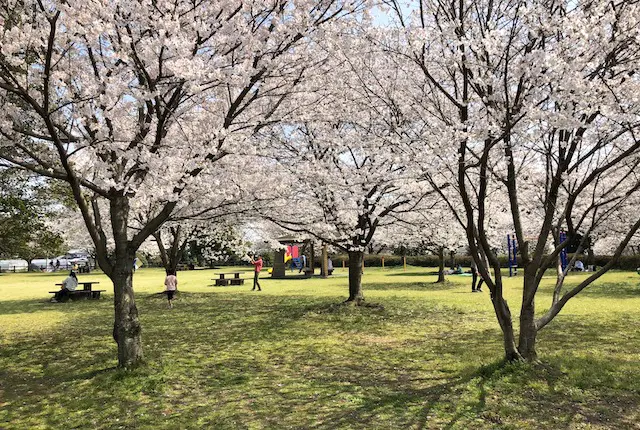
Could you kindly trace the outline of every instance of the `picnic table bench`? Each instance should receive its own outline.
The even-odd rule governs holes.
[[[240,285],[244,285],[244,279],[240,277],[240,272],[226,272],[224,273],[218,273],[219,278],[212,278],[212,280],[215,280],[215,286]],[[224,275],[233,275],[233,277],[227,276]]]
[[[69,297],[71,300],[84,299],[100,299],[101,292],[105,292],[107,290],[95,290],[92,288],[93,284],[99,284],[99,281],[84,281],[82,282],[78,282],[78,284],[83,286],[82,290],[79,289],[69,292]],[[59,291],[49,291],[49,293],[54,294]],[[63,283],[57,283],[56,286],[63,286]]]

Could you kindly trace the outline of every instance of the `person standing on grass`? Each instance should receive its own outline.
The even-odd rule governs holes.
[[[168,307],[169,309],[173,308],[172,300],[177,289],[178,282],[175,271],[167,270],[167,275],[164,283],[168,301]]]
[[[51,302],[64,302],[68,300],[70,292],[75,291],[78,285],[78,280],[75,272],[71,271],[69,275],[62,283],[62,287],[60,291],[56,292],[54,298],[51,299]]]
[[[472,292],[482,292],[482,291],[481,287],[484,281],[478,270],[478,269],[477,265],[473,259],[472,259],[471,263],[472,279]],[[478,281],[478,277],[480,277],[479,282]],[[476,282],[477,282],[477,287],[476,286]]]
[[[259,278],[259,274],[263,266],[263,261],[260,255],[256,255],[257,259],[251,259],[251,264],[254,265],[254,281],[252,291],[255,291],[257,286],[258,291],[262,291],[258,280]]]
[[[300,260],[301,264],[299,272],[300,273],[304,270],[306,269],[307,259],[306,260],[306,255],[303,254]]]

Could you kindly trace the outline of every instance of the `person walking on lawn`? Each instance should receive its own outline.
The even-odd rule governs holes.
[[[482,292],[482,291],[481,287],[484,281],[482,277],[479,272],[478,268],[474,260],[472,259],[471,263],[472,279],[472,292]],[[478,283],[478,277],[480,278]],[[477,288],[476,285],[476,281],[477,283]]]
[[[263,266],[263,261],[260,255],[257,255],[255,261],[252,257],[251,262],[251,264],[254,265],[254,281],[252,291],[255,291],[257,286],[258,291],[262,291],[258,280],[259,278],[259,274]]]
[[[178,282],[175,271],[167,270],[167,275],[165,279],[165,291],[167,296],[168,302],[168,308],[172,310],[173,306],[172,302],[177,288]]]

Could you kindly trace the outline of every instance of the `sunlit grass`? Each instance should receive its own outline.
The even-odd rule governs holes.
[[[539,352],[543,366],[499,366],[502,353],[500,332],[487,294],[470,294],[470,277],[450,276],[444,285],[435,284],[433,268],[365,268],[364,280],[365,297],[383,307],[364,308],[337,306],[347,296],[347,273],[339,268],[331,279],[285,280],[262,279],[263,292],[250,292],[250,271],[245,286],[213,287],[214,271],[178,272],[180,294],[173,310],[166,309],[166,301],[153,293],[162,291],[163,271],[143,268],[135,276],[134,286],[143,326],[143,340],[147,366],[132,372],[115,371],[115,345],[111,338],[113,288],[102,274],[81,275],[81,279],[100,281],[99,288],[108,290],[102,300],[51,304],[46,301],[65,274],[0,274],[0,428],[198,428],[315,428],[384,428],[635,428],[640,419],[640,276],[630,272],[611,272],[569,304],[559,317],[540,333]],[[514,316],[519,312],[519,278],[507,279],[506,294]],[[547,278],[537,301],[539,314],[549,306],[554,278]],[[575,285],[587,275],[572,273],[569,283]]]

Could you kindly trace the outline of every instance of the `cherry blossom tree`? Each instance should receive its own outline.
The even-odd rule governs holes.
[[[315,30],[338,21],[357,10],[363,2],[346,0],[298,1],[239,1],[195,2],[186,0],[113,2],[89,1],[73,4],[61,1],[22,0],[9,2],[0,9],[0,157],[11,164],[68,183],[95,246],[99,265],[113,282],[115,315],[113,335],[118,345],[118,364],[130,368],[142,362],[141,329],[133,292],[132,264],[137,248],[166,221],[179,205],[181,194],[191,192],[194,180],[201,173],[215,168],[217,162],[240,148],[257,128],[277,121],[282,100],[304,79],[306,71],[315,65],[304,47],[320,34]],[[129,229],[138,199],[157,201],[155,214],[136,230]],[[114,253],[108,253],[108,236],[113,237]]]
[[[416,96],[415,108],[436,133],[424,138],[435,150],[450,142],[437,156],[449,168],[429,177],[435,183],[456,183],[457,196],[443,196],[464,227],[472,255],[490,289],[492,302],[503,334],[506,360],[536,360],[536,334],[554,319],[570,299],[607,272],[640,227],[638,215],[629,216],[623,221],[612,261],[575,287],[564,289],[564,273],[559,274],[550,308],[536,316],[535,299],[542,278],[568,241],[553,240],[564,229],[570,238],[580,233],[585,237],[606,225],[608,221],[637,204],[640,183],[634,172],[640,160],[638,133],[638,81],[635,70],[638,59],[638,7],[634,2],[602,3],[507,2],[498,4],[474,0],[445,1],[418,1],[410,17],[397,1],[388,2],[396,13],[403,42],[392,46],[390,38],[380,41],[399,58],[414,66],[415,88],[424,88]],[[508,215],[519,246],[524,273],[519,336],[515,335],[510,308],[504,298],[500,265],[490,240],[495,234],[488,219],[492,212],[491,206]],[[489,266],[480,256],[487,255]]]
[[[291,186],[279,205],[266,216],[278,225],[291,231],[305,233],[347,253],[349,257],[349,292],[348,303],[361,304],[364,300],[361,278],[364,252],[380,228],[395,221],[395,217],[416,207],[428,191],[408,162],[406,147],[412,145],[403,132],[403,127],[411,124],[398,115],[400,111],[395,104],[398,73],[379,53],[372,51],[363,36],[342,35],[341,44],[333,44],[326,50],[330,53],[324,66],[325,73],[317,75],[311,88],[306,88],[306,97],[311,99],[313,108],[304,110],[279,127],[273,127],[259,137],[270,140],[268,146],[275,149],[278,170]],[[374,71],[385,73],[381,79]]]
[[[161,260],[166,270],[175,271],[188,245],[197,242],[202,249],[206,249],[206,244],[214,244],[216,248],[228,250],[237,249],[240,254],[246,251],[242,242],[237,240],[237,235],[230,235],[231,226],[245,224],[249,218],[255,217],[261,207],[265,207],[273,198],[271,192],[257,192],[254,181],[258,180],[268,191],[274,189],[271,185],[277,184],[277,178],[273,178],[255,158],[244,151],[227,155],[217,163],[217,171],[202,172],[191,185],[192,193],[183,193],[180,204],[160,228],[153,234]],[[132,229],[140,229],[156,215],[158,202],[150,200],[138,207],[132,225]],[[207,256],[209,260],[220,260],[226,257],[208,252]]]

